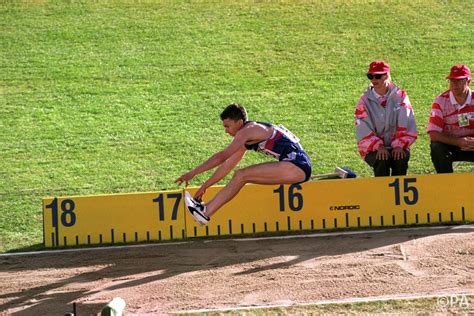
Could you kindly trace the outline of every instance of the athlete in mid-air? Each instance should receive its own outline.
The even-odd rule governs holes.
[[[244,185],[248,183],[272,185],[277,184],[291,184],[304,182],[309,180],[312,168],[311,160],[300,144],[298,138],[282,126],[247,120],[247,111],[243,106],[234,103],[227,106],[220,115],[225,131],[235,139],[224,149],[213,155],[203,163],[175,180],[179,185],[184,182],[188,185],[189,181],[195,176],[213,168],[219,166],[209,179],[204,182],[193,198],[189,193],[185,191],[185,204],[196,221],[203,225],[208,223],[214,213],[237,194]],[[201,202],[202,197],[208,188],[229,174],[244,156],[247,150],[254,150],[276,158],[279,162],[270,162],[258,164],[237,170],[228,184],[206,203]]]

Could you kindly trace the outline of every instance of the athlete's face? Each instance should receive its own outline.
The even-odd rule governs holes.
[[[231,118],[227,118],[223,120],[222,120],[225,131],[227,133],[233,137],[235,136],[239,129],[240,130],[241,129],[243,125],[243,121],[241,119],[237,120],[229,119]]]

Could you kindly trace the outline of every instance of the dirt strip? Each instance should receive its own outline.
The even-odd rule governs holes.
[[[371,297],[474,293],[474,225],[455,228],[392,230],[375,233],[329,236],[308,236],[288,238],[214,241],[197,240],[187,243],[176,243],[157,246],[63,252],[0,257],[0,313],[21,315],[62,314],[72,310],[72,302],[76,302],[78,315],[98,314],[102,307],[114,297],[121,297],[127,302],[126,315],[166,314],[177,311],[239,307],[304,304],[312,302]]]

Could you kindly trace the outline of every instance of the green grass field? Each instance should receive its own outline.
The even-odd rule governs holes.
[[[252,119],[282,123],[299,136],[314,162],[314,173],[331,172],[336,165],[349,167],[365,178],[372,172],[358,156],[354,135],[353,115],[356,102],[368,83],[365,75],[368,64],[375,59],[383,59],[391,64],[393,81],[406,89],[414,107],[420,136],[413,148],[409,174],[432,173],[426,127],[432,101],[436,95],[447,88],[445,77],[453,63],[465,63],[474,67],[474,41],[473,2],[421,0],[401,1],[231,1],[4,1],[0,2],[1,64],[0,149],[0,252],[42,247],[42,218],[41,199],[46,196],[78,195],[175,189],[174,179],[228,143],[230,139],[223,132],[218,116],[223,107],[232,101],[246,105]],[[248,154],[242,166],[267,160],[255,154]],[[199,185],[206,175],[193,179],[192,185]]]

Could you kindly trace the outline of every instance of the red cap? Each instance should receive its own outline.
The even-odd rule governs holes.
[[[455,65],[451,68],[450,73],[446,78],[447,79],[458,79],[471,78],[471,72],[469,67],[465,65],[461,64],[457,64],[459,65]]]
[[[377,61],[373,61],[369,66],[368,74],[385,74],[390,72],[390,66],[386,63],[385,62],[380,60],[375,60]]]

